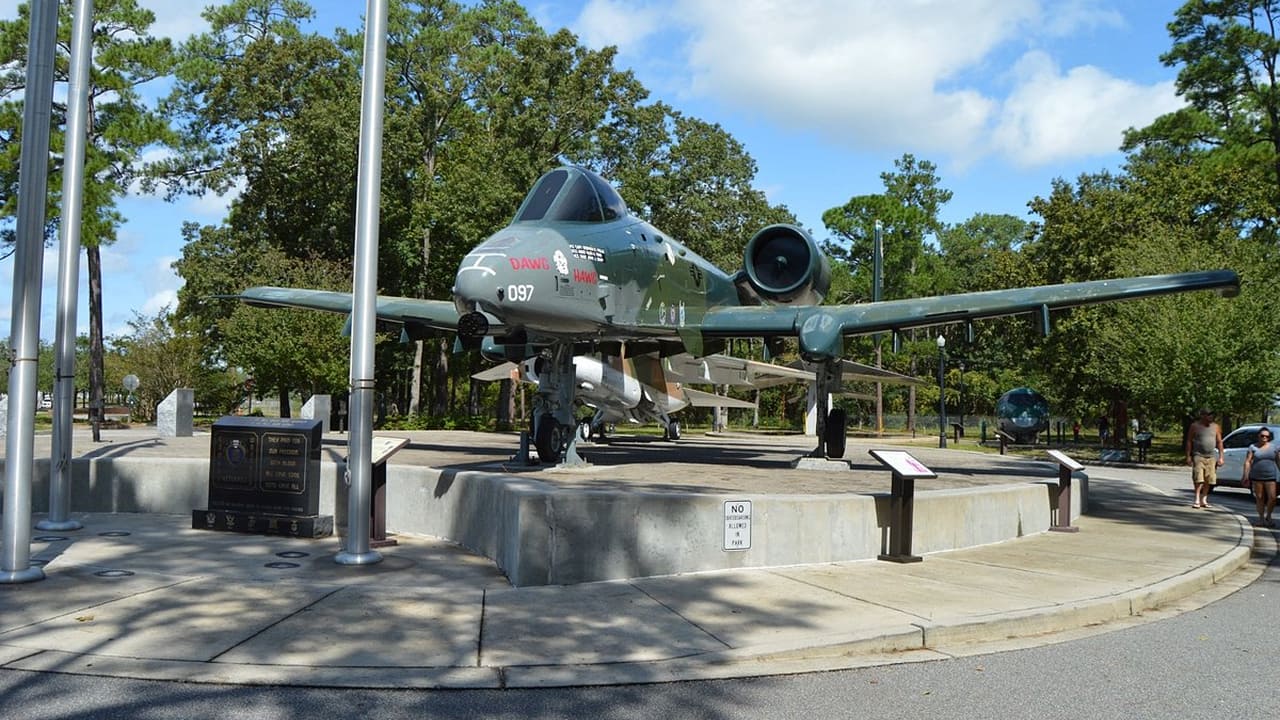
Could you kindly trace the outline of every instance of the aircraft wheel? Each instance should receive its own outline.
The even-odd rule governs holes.
[[[561,458],[563,434],[560,430],[560,425],[551,414],[545,414],[539,420],[534,438],[534,444],[538,452],[540,461],[544,464],[553,465],[558,463]]]
[[[592,427],[589,420],[582,420],[577,427],[577,431],[580,439],[584,441],[589,441],[592,434]]]
[[[833,458],[842,458],[846,449],[847,414],[845,410],[837,408],[830,411],[827,417],[825,431],[825,443],[827,456]]]
[[[679,421],[674,420],[669,423],[666,433],[668,439],[672,441],[676,441],[680,439],[681,435],[681,429]]]

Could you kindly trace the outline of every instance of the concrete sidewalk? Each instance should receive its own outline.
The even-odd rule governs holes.
[[[703,573],[562,586],[512,588],[489,560],[442,541],[402,534],[377,565],[353,568],[333,563],[337,539],[307,540],[191,530],[189,516],[142,514],[78,514],[86,528],[72,533],[34,533],[33,559],[44,564],[45,581],[0,587],[0,668],[192,682],[383,688],[468,688],[606,684],[768,675],[942,658],[1050,642],[1185,611],[1232,592],[1258,577],[1263,563],[1249,561],[1255,532],[1243,518],[1220,508],[1198,511],[1137,482],[1093,482],[1090,515],[1079,520],[1077,533],[1045,533],[1007,542],[925,556],[923,562],[905,565],[874,561]],[[1260,529],[1258,554],[1274,554],[1272,533]]]

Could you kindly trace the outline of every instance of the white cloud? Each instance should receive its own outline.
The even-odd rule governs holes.
[[[150,31],[153,36],[171,38],[176,42],[181,42],[191,35],[206,30],[208,26],[201,13],[206,6],[225,4],[227,0],[205,0],[196,4],[167,0],[138,0],[140,6],[153,12],[156,20],[152,25]],[[0,0],[0,18],[16,18],[18,5],[29,0]]]
[[[124,275],[136,271],[137,257],[141,251],[135,242],[118,242],[114,244],[102,246],[99,251],[100,262],[103,276]],[[82,272],[87,275],[87,269]],[[88,265],[83,261],[81,265]]]
[[[1064,73],[1050,57],[1036,50],[1026,54],[1015,67],[1016,87],[1006,100],[992,135],[992,149],[1018,166],[1029,167],[1067,159],[1106,154],[1117,151],[1127,128],[1145,126],[1160,115],[1174,111],[1182,105],[1172,81],[1146,86],[1115,77],[1093,66],[1078,66]]]
[[[589,47],[600,48],[611,45],[619,47],[619,53],[626,54],[638,51],[646,39],[659,29],[663,21],[663,13],[659,8],[628,0],[587,0],[575,24],[580,40]]]
[[[1047,35],[1060,37],[1069,36],[1081,31],[1101,27],[1110,27],[1117,28],[1124,27],[1126,23],[1122,15],[1112,8],[1106,6],[1103,0],[1058,0],[1049,4],[1045,9],[1045,16],[1040,28]]]
[[[815,129],[849,147],[905,146],[933,150],[971,146],[996,110],[996,102],[977,89],[946,86],[962,71],[984,61],[994,48],[1009,40],[1038,13],[1034,0],[915,0],[891,4],[867,0],[805,0],[784,4],[758,0],[743,0],[730,9],[715,0],[684,0],[678,10],[694,26],[689,55],[695,93],[713,96],[799,129]]]
[[[1045,41],[1125,26],[1125,18],[1101,0],[906,0],[892,4],[873,0],[741,0],[731,6],[719,0],[676,0],[640,5],[631,0],[591,0],[580,21],[584,35],[604,35],[601,25],[626,34],[630,17],[656,17],[663,31],[687,30],[685,91],[798,133],[811,132],[849,149],[940,154],[961,166],[993,153],[1025,167],[1116,152],[1124,128],[1143,125],[1179,105],[1170,82],[1143,86],[1087,64],[1060,71],[1050,56],[1034,49]],[[647,21],[634,23],[637,38],[649,31]]]
[[[142,316],[149,317],[153,317],[159,314],[163,310],[167,309],[170,311],[176,309],[178,301],[176,289],[167,289],[156,293],[148,298],[143,304],[139,311]]]
[[[232,187],[226,193],[219,195],[208,193],[190,199],[184,206],[192,215],[214,221],[220,221],[227,217],[232,202],[242,194],[247,187],[247,181],[242,177],[237,179]]]
[[[150,29],[152,35],[158,37],[168,37],[179,43],[192,35],[208,29],[208,24],[201,15],[206,6],[225,4],[225,0],[206,0],[197,4],[178,2],[171,0],[139,0],[139,5],[152,11],[156,18]]]

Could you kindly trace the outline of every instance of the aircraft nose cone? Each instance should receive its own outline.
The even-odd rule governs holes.
[[[492,269],[474,266],[470,268],[462,268],[453,284],[453,295],[458,300],[474,304],[474,302],[493,302],[498,296],[493,294],[497,288],[497,281],[495,281],[495,274]]]
[[[455,280],[454,289],[454,299],[460,310],[470,311],[477,308],[477,304],[483,307],[492,309],[498,299],[497,293],[498,283],[497,272],[492,268],[481,265],[472,265],[464,264],[460,269]]]

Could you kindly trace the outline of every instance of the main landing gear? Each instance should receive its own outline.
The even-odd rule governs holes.
[[[670,420],[666,426],[664,433],[664,439],[672,441],[676,441],[680,439],[681,435],[681,426],[679,420]]]
[[[829,409],[830,394],[839,390],[841,383],[841,367],[839,359],[816,362],[814,391],[816,395],[816,405],[818,446],[808,456],[816,458],[842,458],[846,450],[847,416],[846,411],[840,408]]]
[[[829,411],[826,419],[824,436],[827,456],[833,458],[842,458],[846,451],[847,416],[846,411],[840,408],[836,408]]]
[[[541,462],[545,464],[558,464],[574,435],[574,428],[558,422],[552,413],[543,413],[536,419],[533,442]]]
[[[577,454],[577,443],[580,436],[579,422],[574,415],[575,371],[573,361],[573,344],[569,342],[557,342],[549,348],[549,356],[540,357],[536,365],[539,382],[539,389],[534,401],[534,425],[532,439],[541,463],[548,465],[580,466],[588,464]]]

